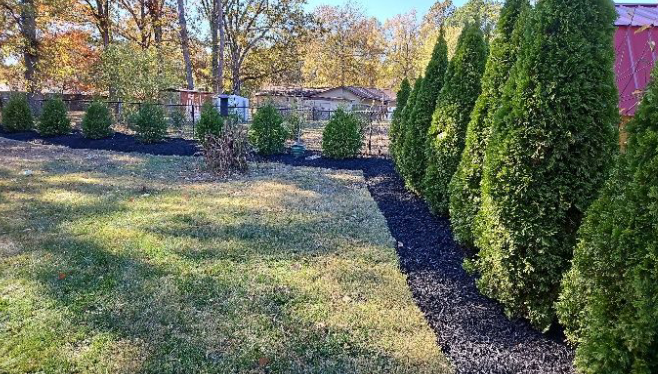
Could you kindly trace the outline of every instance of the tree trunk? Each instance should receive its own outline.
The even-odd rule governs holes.
[[[38,90],[37,77],[38,64],[39,56],[38,52],[39,46],[36,30],[36,10],[34,0],[21,0],[20,29],[24,42],[24,46],[23,54],[25,66],[24,76],[26,81],[26,88],[31,97]]]
[[[217,20],[219,39],[219,43],[217,73],[217,83],[216,92],[220,94],[223,92],[224,72],[224,64],[225,42],[224,14],[223,5],[223,0],[215,0],[219,3],[217,15]]]
[[[187,88],[194,91],[194,82],[191,59],[190,54],[189,43],[189,39],[187,29],[185,13],[185,9],[184,0],[177,0],[178,6],[178,14],[180,34],[181,42],[181,46],[184,59],[186,72]]]
[[[219,50],[218,35],[218,22],[217,24],[218,16],[217,18],[218,10],[218,0],[212,0],[212,7],[209,21],[211,37],[211,61],[212,83],[213,90],[217,93],[218,79],[218,73],[217,69],[218,65]]]
[[[240,95],[241,93],[241,82],[240,75],[241,65],[240,58],[235,56],[233,57],[232,66],[232,76],[233,86],[232,93],[235,95]]]

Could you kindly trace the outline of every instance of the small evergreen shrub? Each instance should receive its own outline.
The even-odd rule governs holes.
[[[249,137],[252,144],[258,151],[261,155],[270,155],[283,153],[285,149],[285,142],[289,135],[287,130],[283,124],[285,119],[272,104],[268,104],[259,108],[254,117],[251,127]]]
[[[113,135],[111,114],[109,109],[103,102],[94,101],[88,107],[81,125],[83,134],[86,138],[93,139],[100,139],[109,137]]]
[[[210,99],[202,104],[200,119],[196,126],[196,138],[202,141],[209,135],[214,135],[216,136],[220,134],[224,125],[224,121]]]
[[[468,123],[475,103],[481,91],[481,79],[487,59],[487,47],[479,24],[472,23],[467,25],[460,36],[455,54],[449,65],[444,84],[438,98],[431,125],[426,136],[427,168],[424,175],[422,194],[435,214],[447,215],[449,196],[448,186],[458,166],[465,143],[465,135]]]
[[[404,150],[406,170],[405,181],[408,188],[418,193],[422,193],[422,184],[427,167],[427,154],[425,147],[427,143],[428,129],[430,128],[438,97],[444,85],[446,73],[448,66],[448,48],[442,29],[433,51],[432,57],[426,69],[422,85],[417,95],[416,101],[410,118],[405,137]]]
[[[362,121],[353,114],[347,112],[342,109],[338,109],[323,131],[322,144],[322,149],[323,155],[329,158],[338,159],[354,158],[359,155],[363,144],[363,126]]]
[[[248,167],[247,161],[249,153],[249,146],[248,137],[245,131],[239,125],[227,123],[224,128],[218,135],[212,134],[208,134],[202,144],[204,156],[208,167],[217,174],[222,176],[234,173],[242,173],[247,171]]]
[[[507,0],[502,9],[496,29],[496,36],[490,48],[490,52],[482,82],[482,91],[476,103],[467,129],[465,146],[457,172],[453,176],[449,186],[450,218],[453,231],[456,241],[465,246],[474,247],[473,225],[480,206],[480,185],[485,154],[494,118],[502,100],[503,88],[509,76],[510,71],[516,59],[517,52],[524,26],[523,20],[530,5],[528,0]]]
[[[480,248],[475,266],[480,275],[477,286],[484,294],[501,302],[509,316],[526,317],[538,329],[547,330],[555,320],[555,302],[560,291],[560,282],[570,267],[578,230],[587,209],[596,198],[607,179],[618,149],[618,97],[614,73],[615,53],[613,39],[616,14],[612,0],[542,0],[537,3],[528,19],[518,57],[504,91],[501,110],[496,116],[487,149],[481,187],[482,204],[475,222],[476,245]]]
[[[64,102],[61,98],[51,98],[45,102],[40,120],[37,125],[37,129],[42,136],[51,136],[64,135],[71,132],[71,123],[68,117],[66,104]]]
[[[134,116],[132,125],[133,129],[136,133],[139,140],[144,143],[155,143],[163,140],[167,132],[167,123],[162,106],[150,103],[146,103],[141,105],[141,106]]]
[[[295,107],[284,117],[284,125],[286,128],[289,135],[289,139],[293,141],[298,141],[301,137],[302,124],[303,120],[297,113]]]
[[[19,94],[13,94],[3,108],[2,115],[2,126],[4,131],[12,132],[28,131],[34,129],[34,120],[26,96]]]
[[[181,108],[176,107],[172,107],[169,111],[169,123],[172,128],[176,130],[181,131],[190,124],[186,116],[185,110]]]
[[[575,250],[572,268],[562,282],[562,290],[557,307],[558,317],[571,341],[578,344],[575,363],[578,371],[585,374],[606,373],[658,373],[658,141],[658,69],[654,69],[652,81],[634,118],[628,126],[629,140],[626,154],[622,155],[620,161],[598,200],[590,208],[579,232],[579,241]]]

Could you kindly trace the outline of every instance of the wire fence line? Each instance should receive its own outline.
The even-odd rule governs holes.
[[[388,157],[388,131],[390,123],[390,113],[387,107],[374,107],[356,106],[350,110],[345,109],[362,120],[364,135],[363,156]],[[338,110],[307,107],[280,106],[274,105],[278,112],[287,120],[294,116],[300,120],[300,138],[311,151],[321,151],[322,132],[325,126]],[[62,101],[66,104],[69,116],[74,127],[79,127],[86,111],[92,102],[101,102],[109,107],[114,117],[116,131],[131,133],[131,117],[147,102],[115,100],[96,100],[89,98],[71,98],[61,97]],[[194,139],[196,135],[196,128],[201,116],[202,104],[190,104],[155,102],[150,104],[162,107],[169,126],[168,131],[168,136],[188,139]],[[232,118],[238,123],[249,126],[260,107],[234,106],[222,108],[218,106],[217,109],[223,116]],[[48,98],[32,98],[30,105],[34,115],[38,117],[41,113],[44,105]],[[9,97],[0,97],[0,110],[1,112]]]

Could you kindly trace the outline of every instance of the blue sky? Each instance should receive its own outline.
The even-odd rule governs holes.
[[[365,9],[367,15],[374,16],[383,21],[397,14],[405,13],[415,8],[419,15],[424,15],[436,0],[351,0]],[[308,0],[307,8],[310,10],[320,5],[343,5],[347,0]],[[618,2],[650,3],[654,3],[658,0],[627,0]],[[452,0],[458,6],[462,5],[467,0]]]

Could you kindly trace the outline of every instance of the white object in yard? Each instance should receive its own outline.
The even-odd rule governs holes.
[[[28,169],[29,170],[24,170],[22,171],[22,175],[26,176],[30,176],[33,175],[33,171]]]
[[[250,120],[249,99],[236,95],[228,95],[222,94],[216,96],[214,99],[215,106],[222,116],[235,115],[241,122],[246,122]]]

